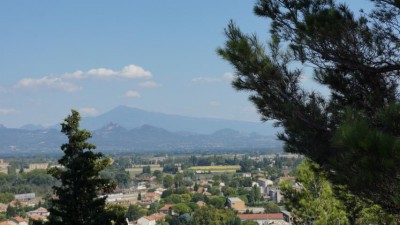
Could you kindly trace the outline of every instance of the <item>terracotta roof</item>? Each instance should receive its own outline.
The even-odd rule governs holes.
[[[33,220],[38,221],[46,219],[47,218],[39,215],[33,215],[29,217],[31,218],[29,219]]]
[[[25,221],[22,217],[16,216],[18,217],[13,217],[12,220],[14,220],[20,223],[21,222],[25,222]]]
[[[147,216],[143,217],[150,221],[152,220],[156,220],[156,221],[164,219],[166,216],[166,214],[160,213],[156,213],[158,214],[153,214],[149,216]]]
[[[203,193],[204,192],[204,188],[203,187],[199,187],[197,191],[199,193]]]
[[[41,207],[37,209],[30,212],[39,212],[46,213],[49,211],[45,208]]]
[[[209,196],[213,195],[211,193],[207,192],[203,192],[203,195]]]
[[[10,222],[6,221],[2,222],[0,222],[0,225],[12,225]]]
[[[281,213],[273,213],[269,214],[238,214],[237,216],[242,220],[257,220],[274,219],[282,219],[283,221],[283,214]]]
[[[160,208],[159,211],[165,211],[170,210],[168,209],[176,204],[166,204],[166,205]]]

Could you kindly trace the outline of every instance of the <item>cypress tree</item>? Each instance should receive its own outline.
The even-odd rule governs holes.
[[[63,144],[60,149],[64,152],[64,156],[57,162],[63,167],[50,169],[48,172],[60,182],[60,186],[54,186],[53,189],[55,196],[52,201],[52,205],[50,209],[49,225],[89,225],[112,224],[105,207],[106,197],[99,197],[100,194],[112,191],[116,186],[107,179],[100,178],[99,173],[109,165],[111,160],[100,153],[93,152],[96,146],[85,141],[91,137],[90,131],[79,129],[80,114],[76,111],[72,109],[72,113],[61,124],[62,127],[61,132],[65,134],[68,138],[68,143]]]

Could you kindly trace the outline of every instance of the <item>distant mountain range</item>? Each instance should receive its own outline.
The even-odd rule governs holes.
[[[83,118],[81,125],[83,127],[90,130],[94,130],[99,129],[105,125],[111,123],[119,124],[127,129],[131,129],[143,126],[144,125],[149,125],[165,129],[173,132],[186,131],[204,134],[210,134],[218,130],[225,129],[227,128],[249,133],[256,132],[265,135],[271,135],[275,134],[277,130],[273,127],[271,123],[253,122],[206,118],[200,118],[166,114],[154,112],[151,112],[135,108],[124,106],[119,106],[101,115],[94,117],[89,117]]]
[[[149,151],[153,152],[170,151],[225,150],[280,149],[282,145],[274,136],[275,130],[267,124],[238,121],[188,117],[149,112],[138,109],[120,106],[100,116],[83,118],[81,127],[91,130],[93,137],[89,142],[94,143],[99,151],[110,152],[144,152]],[[5,127],[0,125],[0,155],[18,154],[55,153],[59,152],[60,146],[67,141],[66,137],[61,133],[59,128],[46,128],[36,125],[27,125],[18,129]],[[264,135],[259,134],[260,129]]]

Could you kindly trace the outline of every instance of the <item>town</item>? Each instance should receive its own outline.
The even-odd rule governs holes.
[[[113,192],[105,196],[98,193],[100,197],[106,197],[107,207],[112,208],[121,212],[125,224],[134,225],[150,225],[167,223],[171,224],[189,224],[192,220],[200,219],[210,211],[230,220],[232,224],[272,224],[287,225],[292,223],[290,213],[284,207],[282,203],[283,199],[279,184],[284,181],[295,187],[299,185],[292,173],[303,159],[300,155],[280,154],[251,155],[241,154],[199,155],[148,156],[132,157],[123,156],[112,158],[112,165],[102,172],[101,176],[113,180],[117,185]],[[22,225],[29,224],[39,224],[46,221],[49,214],[48,210],[50,199],[56,197],[52,194],[51,187],[57,183],[51,176],[47,174],[47,169],[59,166],[54,159],[24,159],[0,160],[0,179],[2,180],[0,188],[0,213],[1,225],[14,224]]]

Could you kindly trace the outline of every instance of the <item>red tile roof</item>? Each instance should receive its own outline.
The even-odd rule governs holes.
[[[258,220],[275,219],[275,220],[282,219],[283,221],[283,214],[281,213],[272,213],[270,214],[238,214],[237,216],[242,220]]]
[[[160,208],[159,211],[168,211],[171,207],[175,205],[176,204],[166,204],[166,205]]]
[[[12,225],[10,222],[6,221],[4,222],[0,222],[0,225]]]
[[[168,215],[161,213],[156,213],[158,214],[153,214],[149,216],[145,216],[146,219],[150,221],[152,220],[156,220],[157,221],[165,219],[165,217]]]
[[[18,222],[18,223],[23,222],[25,222],[24,218],[17,216],[18,217],[13,217],[12,220],[14,220]]]

